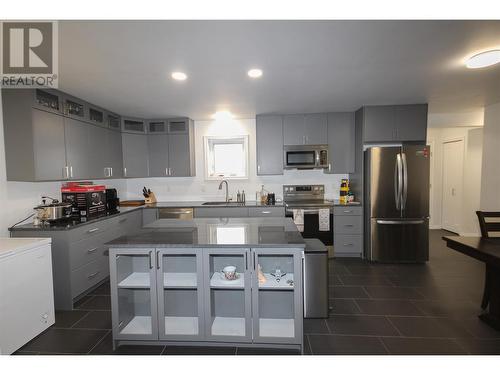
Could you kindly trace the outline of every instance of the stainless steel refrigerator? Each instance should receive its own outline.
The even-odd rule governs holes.
[[[366,150],[364,162],[365,230],[365,254],[368,259],[379,262],[416,263],[428,261],[429,211],[429,168],[430,150],[428,146],[418,145],[404,145],[393,147],[373,147]]]

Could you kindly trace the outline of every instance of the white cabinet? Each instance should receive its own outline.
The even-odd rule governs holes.
[[[55,323],[51,249],[51,239],[15,238],[1,238],[0,243],[0,354],[11,354]]]

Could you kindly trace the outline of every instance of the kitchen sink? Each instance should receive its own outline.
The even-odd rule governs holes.
[[[244,203],[234,202],[214,201],[212,202],[205,202],[201,204],[204,205],[209,205],[226,206],[241,205],[245,205],[243,204]]]

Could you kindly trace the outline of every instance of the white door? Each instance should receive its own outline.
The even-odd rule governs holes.
[[[463,185],[463,140],[454,141],[443,143],[443,183],[442,212],[442,228],[453,232],[460,233],[462,199],[463,195],[462,187]]]

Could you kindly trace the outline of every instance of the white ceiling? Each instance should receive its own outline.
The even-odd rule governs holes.
[[[260,113],[282,113],[354,110],[363,105],[429,102],[432,113],[472,112],[488,104],[500,101],[500,65],[480,70],[468,70],[462,65],[464,57],[480,50],[500,46],[500,21],[84,21],[61,21],[59,27],[60,89],[121,114],[142,117],[188,116],[194,119],[207,119],[217,110],[229,110],[238,117],[248,117]],[[171,80],[169,73],[176,70],[185,71],[189,77],[184,83]],[[262,79],[252,80],[245,73],[251,67],[260,67],[264,72]]]

